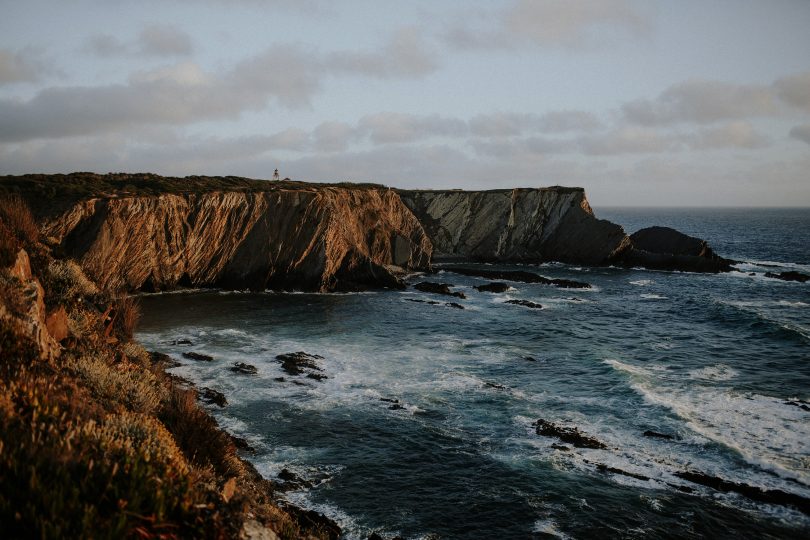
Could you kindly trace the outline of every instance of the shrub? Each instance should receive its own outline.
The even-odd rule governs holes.
[[[125,296],[120,298],[115,302],[114,309],[116,314],[115,319],[115,327],[119,334],[128,339],[132,337],[141,315],[139,302],[134,298],[130,296]]]
[[[96,355],[86,355],[69,363],[69,368],[77,374],[100,400],[107,400],[123,404],[132,411],[144,413],[149,413],[155,410],[165,398],[165,391],[163,386],[159,384],[155,375],[149,371],[133,365],[123,364],[115,366],[109,364],[103,357]]]
[[[99,295],[99,288],[84,273],[81,268],[74,260],[53,260],[48,265],[45,288],[52,303],[71,303],[79,299],[89,299]]]
[[[23,243],[32,243],[36,242],[39,236],[39,230],[35,220],[26,203],[17,195],[6,196],[0,199],[0,217]]]

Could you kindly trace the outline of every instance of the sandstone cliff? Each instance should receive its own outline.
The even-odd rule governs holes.
[[[46,224],[45,233],[61,245],[66,254],[77,259],[88,274],[108,289],[159,290],[182,286],[214,286],[260,290],[265,288],[328,291],[399,285],[396,266],[402,269],[428,269],[432,246],[418,221],[393,191],[382,189],[358,189],[335,187],[300,187],[260,192],[221,192],[97,197],[81,201]]]
[[[421,222],[434,246],[434,260],[466,260],[531,262],[554,261],[582,264],[603,264],[613,261],[630,248],[630,241],[621,226],[595,217],[581,188],[549,187],[551,188],[478,191],[415,191],[399,190],[400,196]]]

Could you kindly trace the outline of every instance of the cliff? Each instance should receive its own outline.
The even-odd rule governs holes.
[[[630,248],[630,241],[621,226],[595,217],[582,188],[549,187],[551,188],[478,191],[417,191],[399,190],[402,200],[421,222],[434,246],[434,260],[464,260],[532,262],[555,261],[580,264],[604,264],[615,260]]]
[[[432,247],[421,226],[395,192],[385,189],[356,189],[336,187],[292,187],[263,192],[219,192],[97,197],[77,202],[69,210],[53,218],[45,225],[45,234],[61,245],[67,255],[78,260],[87,273],[107,288],[151,291],[186,286],[262,289],[268,288],[332,291],[384,286],[399,287],[397,272],[429,268]]]

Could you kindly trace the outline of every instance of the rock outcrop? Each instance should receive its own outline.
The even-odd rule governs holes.
[[[628,250],[623,254],[622,263],[626,266],[641,266],[646,268],[664,270],[674,270],[694,272],[729,272],[733,261],[717,256],[704,240],[689,236],[671,228],[656,226],[642,229],[631,235],[632,249]]]
[[[420,224],[394,191],[383,189],[358,189],[335,187],[311,187],[261,192],[209,192],[198,194],[171,194],[94,198],[80,202],[46,225],[46,234],[54,238],[69,256],[76,258],[90,276],[109,289],[156,291],[180,286],[233,288],[260,290],[267,288],[333,291],[378,287],[401,287],[397,271],[429,269],[432,247]]]
[[[444,191],[398,191],[403,201],[419,219],[433,244],[435,261],[469,260],[476,261],[533,262],[556,261],[579,264],[604,264],[615,260],[630,247],[630,241],[621,226],[595,217],[582,188],[548,187],[550,188],[477,191],[448,190]]]

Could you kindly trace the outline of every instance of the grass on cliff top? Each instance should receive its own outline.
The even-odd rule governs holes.
[[[0,176],[0,195],[18,195],[25,199],[38,217],[57,214],[67,209],[78,201],[92,197],[107,196],[119,196],[200,193],[216,191],[259,192],[294,189],[299,190],[315,190],[327,187],[343,187],[353,189],[388,189],[384,185],[365,183],[308,183],[286,179],[279,181],[261,180],[232,176],[204,176],[166,177],[150,173],[116,173],[100,174],[89,172],[76,172],[68,174],[31,174],[16,176]]]

